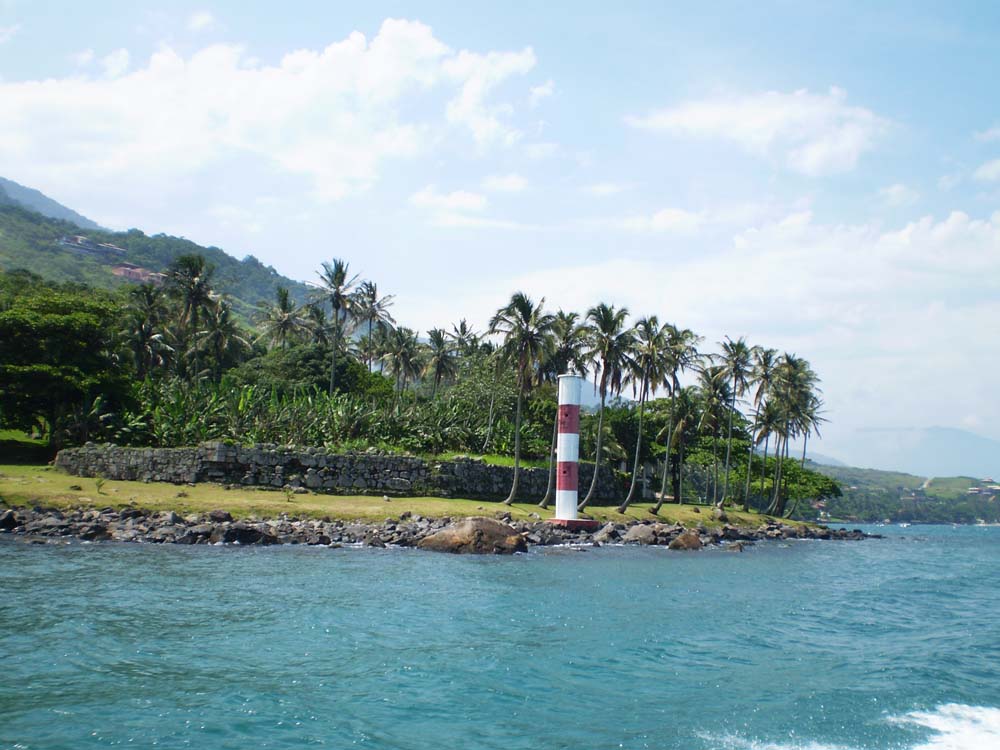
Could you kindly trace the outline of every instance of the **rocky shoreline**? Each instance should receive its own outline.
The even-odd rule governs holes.
[[[0,510],[0,531],[34,544],[67,541],[236,545],[270,545],[295,544],[333,547],[352,545],[372,547],[419,547],[449,552],[498,553],[522,551],[530,546],[631,544],[666,546],[672,549],[692,550],[719,545],[737,551],[758,541],[801,539],[836,540],[858,540],[871,537],[862,531],[786,525],[774,520],[754,528],[729,525],[691,528],[649,520],[630,523],[608,523],[595,531],[571,530],[538,520],[513,520],[508,513],[498,512],[495,518],[427,518],[405,512],[401,516],[374,523],[331,519],[305,519],[285,516],[264,520],[237,520],[224,510],[181,516],[174,512],[148,512],[137,508],[61,510],[37,507]]]

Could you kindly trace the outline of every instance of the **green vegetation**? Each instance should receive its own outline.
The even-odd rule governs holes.
[[[628,310],[600,303],[581,316],[516,293],[495,313],[486,332],[475,332],[466,321],[430,330],[425,340],[389,315],[393,298],[359,277],[339,258],[323,264],[312,296],[299,299],[282,286],[249,322],[236,317],[233,298],[222,292],[226,269],[200,254],[174,252],[195,247],[185,241],[127,233],[114,239],[137,253],[172,248],[163,286],[131,285],[107,292],[74,283],[45,281],[25,271],[0,273],[0,425],[44,437],[51,447],[88,441],[172,447],[212,440],[324,447],[332,451],[375,449],[421,455],[484,455],[515,468],[507,505],[531,501],[546,509],[553,495],[557,375],[569,371],[593,377],[601,408],[581,415],[581,455],[618,483],[618,514],[674,513],[667,505],[712,504],[786,517],[812,515],[811,503],[839,494],[837,484],[789,457],[789,441],[810,435],[820,421],[817,378],[803,359],[726,340],[720,354],[699,352],[696,334],[648,315],[631,325]],[[544,498],[526,498],[517,490],[521,466],[549,467],[549,489]],[[5,207],[0,215],[58,234],[66,228]],[[759,456],[753,449],[763,443],[765,454],[774,441],[774,455]],[[654,506],[643,504],[659,487],[661,496]],[[580,505],[594,504],[594,483]],[[681,385],[684,373],[694,376],[696,385]],[[621,398],[629,389],[636,401]]]
[[[842,487],[842,496],[828,500],[824,511],[830,518],[862,522],[973,523],[980,521],[991,523],[1000,522],[1000,501],[997,497],[998,493],[983,485],[981,481],[970,477],[925,478],[903,473],[845,467],[833,467],[809,463],[812,469],[837,481]],[[969,492],[972,487],[979,490],[973,494]]]
[[[149,483],[107,480],[99,489],[96,480],[69,476],[51,467],[0,465],[0,505],[15,507],[37,506],[64,509],[79,508],[136,507],[151,511],[174,511],[182,514],[203,513],[223,507],[237,517],[277,517],[283,514],[300,517],[352,519],[378,521],[390,517],[397,518],[405,511],[429,517],[493,515],[502,511],[519,520],[552,517],[552,512],[540,509],[532,503],[516,503],[510,506],[472,499],[420,497],[395,497],[386,502],[383,497],[317,494],[289,494],[276,490],[254,489],[225,489],[221,486],[209,483],[181,487],[167,483]],[[669,505],[662,509],[657,518],[662,523],[712,527],[720,524],[704,508],[688,505]],[[649,518],[650,504],[635,504],[625,515],[612,508],[594,508],[587,514],[598,520],[622,522]],[[729,514],[731,523],[755,526],[766,520],[757,514],[745,514],[737,511]]]
[[[254,318],[261,306],[272,301],[278,287],[288,288],[294,300],[304,301],[309,291],[306,285],[289,280],[250,255],[240,261],[217,248],[200,246],[188,240],[161,234],[149,236],[134,228],[126,232],[113,232],[92,228],[85,230],[70,222],[47,217],[18,205],[0,203],[0,270],[25,269],[55,282],[72,282],[106,290],[118,289],[130,283],[110,272],[118,261],[107,261],[76,252],[59,244],[61,237],[83,234],[97,243],[108,243],[126,250],[123,260],[154,272],[166,272],[179,257],[186,255],[201,255],[214,269],[213,288],[226,295],[233,310],[246,320]]]

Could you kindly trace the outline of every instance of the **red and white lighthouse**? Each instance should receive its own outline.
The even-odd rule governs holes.
[[[573,521],[577,520],[580,405],[583,379],[575,375],[565,374],[558,377],[558,411],[556,504],[555,517],[556,521]]]

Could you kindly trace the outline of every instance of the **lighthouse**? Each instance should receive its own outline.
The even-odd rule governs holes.
[[[556,456],[557,460],[556,477],[556,499],[555,516],[550,522],[572,528],[595,528],[599,523],[589,519],[578,519],[577,513],[579,481],[579,445],[580,406],[583,379],[577,375],[565,374],[558,377],[558,418]]]

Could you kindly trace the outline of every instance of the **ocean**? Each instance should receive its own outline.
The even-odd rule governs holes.
[[[0,748],[194,747],[237,748],[357,747],[414,750],[453,748],[658,748],[684,750],[997,750],[1000,742],[1000,527],[877,527],[887,538],[860,542],[790,541],[758,544],[739,554],[717,550],[681,554],[660,548],[539,549],[512,557],[464,557],[393,549],[237,548],[102,544],[28,545],[8,537],[0,541]]]

